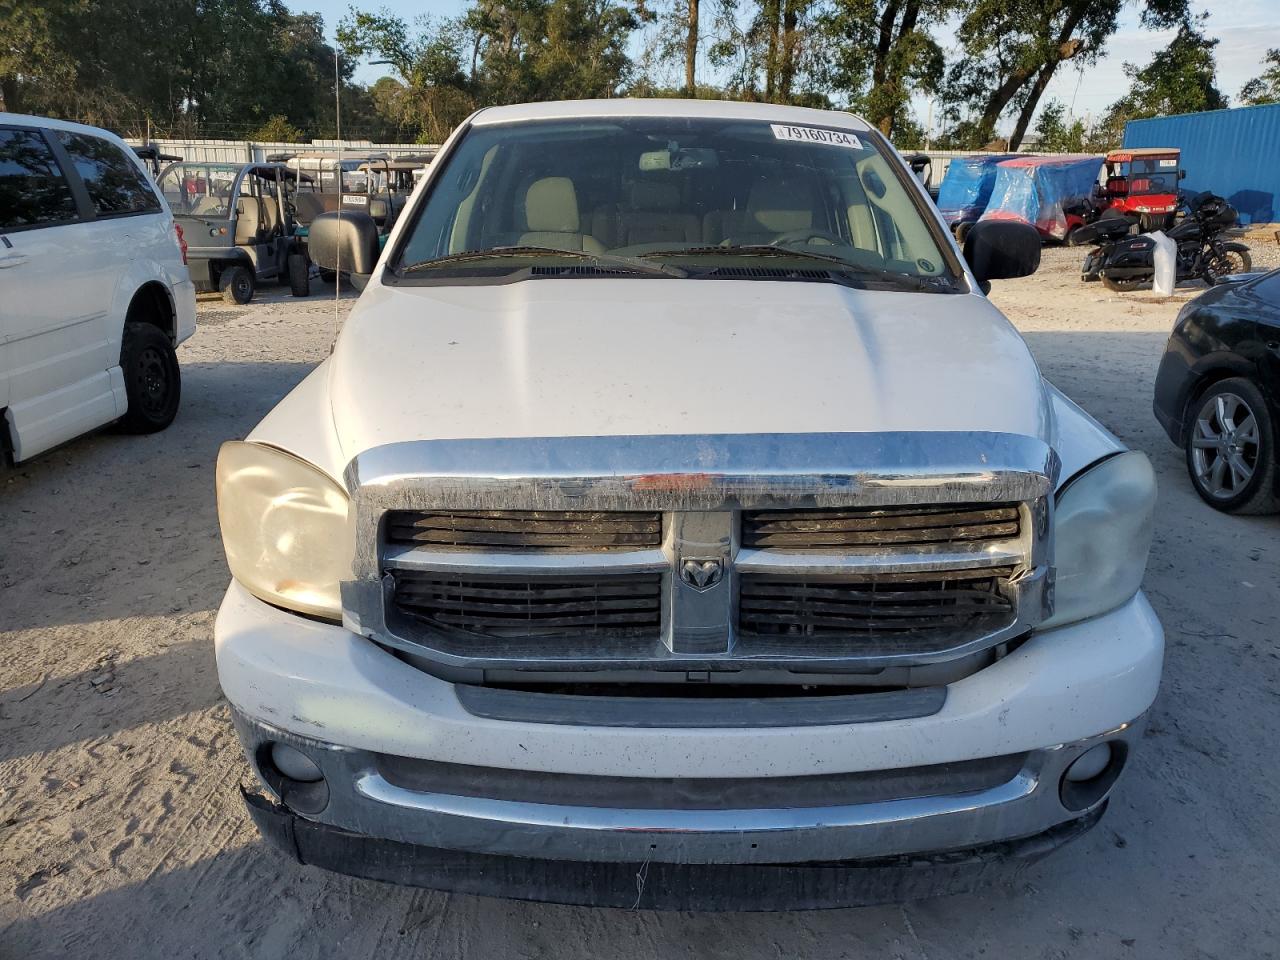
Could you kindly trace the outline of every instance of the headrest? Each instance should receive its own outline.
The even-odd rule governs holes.
[[[804,199],[809,193],[794,182],[771,179],[756,184],[751,190],[747,204],[747,215],[765,230],[780,233],[810,228],[813,221],[813,211]]]
[[[563,177],[546,177],[533,182],[528,188],[525,200],[527,230],[533,232],[579,233],[580,220],[575,190],[571,179]]]
[[[638,181],[631,185],[631,205],[633,209],[642,210],[668,211],[678,208],[680,201],[680,190],[675,184]]]

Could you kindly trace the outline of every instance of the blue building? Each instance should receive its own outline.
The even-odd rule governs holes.
[[[1123,147],[1178,147],[1181,151],[1181,166],[1187,172],[1181,188],[1189,194],[1209,191],[1224,197],[1238,210],[1241,223],[1280,222],[1280,104],[1270,104],[1131,121],[1126,124]]]

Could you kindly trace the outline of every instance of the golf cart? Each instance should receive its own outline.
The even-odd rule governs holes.
[[[1136,216],[1142,233],[1161,229],[1166,230],[1174,225],[1178,203],[1179,181],[1186,176],[1180,165],[1180,150],[1176,148],[1126,148],[1109,152],[1105,157],[1106,179],[1102,197],[1108,216]]]
[[[1045,241],[1070,243],[1075,230],[1085,225],[1087,218],[1076,202],[1079,198],[1088,196],[1096,185],[1103,160],[1102,156],[1062,155],[1058,156],[1021,156],[999,162],[988,203],[978,221],[1007,220],[1026,222],[1035,227]]]
[[[433,152],[392,158],[384,154],[337,158],[331,155],[296,156],[276,155],[292,169],[306,172],[312,176],[311,182],[300,186],[296,199],[299,225],[295,235],[308,246],[311,223],[320,215],[338,212],[362,214],[371,221],[381,248],[417,181],[416,175],[435,157]],[[338,275],[324,264],[319,264],[321,280],[332,282]]]
[[[145,144],[133,148],[135,155],[142,160],[149,170],[154,181],[159,177],[162,163],[168,163],[183,160],[180,156],[162,153],[156,144]]]
[[[240,164],[184,161],[168,166],[157,180],[188,243],[188,260],[192,280],[201,292],[219,291],[227,301],[243,305],[251,300],[257,284],[264,281],[288,282],[294,297],[309,295],[309,264],[304,247],[295,235],[296,217],[294,199],[300,180],[304,183],[310,178],[279,163]]]

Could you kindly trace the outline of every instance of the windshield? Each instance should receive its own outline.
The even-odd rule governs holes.
[[[845,273],[948,284],[955,276],[900,174],[899,165],[872,137],[844,130],[713,119],[638,118],[528,122],[474,127],[460,141],[412,223],[391,267],[401,278],[494,275],[596,255],[627,259],[646,265],[667,264],[724,271],[728,266],[786,267],[788,259],[812,273]]]
[[[172,211],[176,214],[214,218],[225,218],[229,216],[231,188],[242,167],[236,164],[210,163],[175,163],[166,169],[161,176],[159,185]]]
[[[1178,180],[1178,159],[1174,157],[1161,158],[1155,157],[1140,157],[1132,160],[1126,165],[1119,165],[1117,175],[1126,177],[1128,194],[1171,194],[1177,192]]]

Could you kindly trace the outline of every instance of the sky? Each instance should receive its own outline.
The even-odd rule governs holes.
[[[1059,68],[1041,103],[1057,98],[1068,106],[1071,116],[1096,117],[1127,91],[1128,83],[1122,68],[1125,61],[1144,66],[1155,51],[1168,44],[1175,31],[1152,31],[1141,28],[1137,3],[1127,3],[1118,31],[1108,41],[1104,58],[1080,71],[1069,64]],[[1243,83],[1262,72],[1261,62],[1267,48],[1280,47],[1280,15],[1277,0],[1217,0],[1213,2],[1193,2],[1194,10],[1211,14],[1205,32],[1221,41],[1216,49],[1218,85],[1235,106]],[[411,21],[422,14],[444,18],[462,13],[467,0],[370,0],[368,8],[384,8]],[[285,0],[293,10],[322,13],[330,38],[337,23],[351,5],[351,0]],[[384,74],[387,68],[362,65],[356,71],[356,80],[368,84]],[[928,121],[928,100],[917,98],[915,105],[920,123]],[[953,55],[957,52],[954,43],[939,34],[939,40]]]

